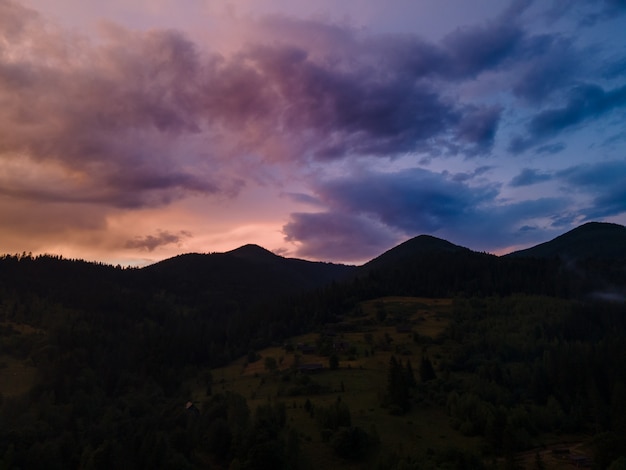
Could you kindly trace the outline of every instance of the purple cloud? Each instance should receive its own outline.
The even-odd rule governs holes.
[[[576,17],[580,26],[587,27],[594,26],[597,22],[609,20],[626,13],[626,5],[623,0],[583,0],[559,0],[552,3],[545,13],[546,17],[551,23],[566,15],[571,14]]]
[[[512,89],[514,94],[518,97],[533,105],[541,104],[554,93],[566,88],[571,87],[580,73],[581,69],[586,62],[580,58],[588,56],[590,52],[577,50],[570,39],[549,35],[545,35],[536,39],[535,47],[529,47],[529,56],[526,64],[522,65]]]
[[[620,87],[607,92],[599,86],[586,84],[575,87],[570,91],[567,102],[563,107],[545,110],[534,116],[527,125],[527,136],[516,136],[510,143],[509,150],[514,153],[519,153],[547,139],[559,134],[565,130],[587,121],[599,118],[615,109],[626,105],[626,86]]]
[[[608,161],[591,164],[578,165],[559,171],[556,175],[577,191],[588,193],[592,198],[589,206],[582,211],[584,220],[594,220],[606,217],[618,215],[626,212],[626,161]]]
[[[418,75],[471,76],[501,63],[523,35],[518,28],[506,29],[501,22],[454,32],[439,45],[412,38],[358,34],[350,29],[308,21],[306,25],[310,34],[320,32],[327,47],[333,49],[331,60],[313,47],[260,42],[228,57],[203,52],[179,31],[132,32],[111,24],[105,27],[101,43],[78,43],[71,46],[79,61],[68,54],[69,45],[63,35],[48,31],[37,13],[10,2],[3,2],[3,39],[16,47],[36,44],[19,60],[0,59],[0,100],[0,152],[4,155],[26,154],[34,164],[51,163],[67,171],[66,195],[42,187],[21,189],[33,196],[46,193],[54,200],[93,202],[128,208],[166,204],[190,193],[235,195],[245,177],[234,176],[234,163],[243,155],[253,155],[257,162],[289,160],[304,163],[310,159],[336,159],[365,155],[388,157],[414,151],[438,156],[443,149],[473,155],[491,150],[501,115],[500,107],[457,103],[445,97],[436,84],[416,79]],[[302,21],[275,17],[270,24],[295,36]],[[407,46],[390,59],[385,55],[390,46],[404,42]],[[391,62],[403,65],[396,68],[381,68],[376,64]],[[80,186],[70,175],[81,174]],[[416,49],[427,54],[414,55]],[[6,191],[13,185],[5,181]]]
[[[318,214],[294,214],[284,228],[287,239],[299,246],[300,253],[323,258],[340,252],[357,259],[403,237],[426,232],[444,236],[462,233],[464,242],[486,247],[497,238],[525,240],[541,230],[520,230],[520,226],[539,227],[538,217],[555,221],[554,212],[576,219],[624,213],[623,170],[617,163],[573,167],[563,170],[520,169],[509,185],[516,188],[552,179],[562,184],[567,197],[521,201],[501,200],[501,183],[490,181],[506,163],[475,162],[481,167],[432,172],[421,169],[391,171],[418,162],[436,167],[465,158],[503,158],[502,133],[513,154],[531,149],[558,168],[566,140],[554,138],[585,126],[576,138],[586,145],[594,144],[585,127],[622,110],[626,104],[626,90],[620,74],[624,67],[621,52],[599,46],[562,28],[546,34],[530,1],[515,1],[501,14],[477,24],[459,27],[439,40],[427,40],[414,33],[380,34],[341,23],[276,16],[243,21],[248,28],[244,39],[223,54],[175,30],[134,31],[108,23],[97,38],[78,38],[46,22],[39,14],[14,1],[0,1],[0,189],[3,219],[27,222],[8,207],[16,201],[42,203],[64,216],[61,228],[89,212],[89,226],[99,230],[106,225],[107,215],[160,207],[191,196],[213,199],[236,196],[248,188],[281,192],[292,201],[309,204]],[[620,2],[563,2],[551,15],[586,21],[623,10]],[[128,241],[131,248],[153,250],[161,244],[176,244],[178,233],[165,231]],[[608,129],[601,156],[610,155],[621,142],[613,129]],[[571,195],[588,200],[585,209],[570,209]],[[343,178],[326,179],[340,170],[368,167]],[[589,147],[597,156],[600,146]],[[608,178],[602,187],[599,175]]]
[[[557,142],[559,143],[548,144],[540,146],[535,149],[535,154],[555,154],[559,153],[567,147],[563,142]]]
[[[378,255],[401,240],[401,236],[392,229],[362,215],[354,215],[346,213],[326,212],[318,213],[297,213],[291,214],[291,220],[283,228],[286,241],[298,243],[297,255],[303,257],[323,260],[330,259],[341,260],[345,262],[361,261]]]
[[[316,186],[320,196],[329,206],[334,207],[346,213],[359,213],[374,217],[389,226],[398,228],[406,233],[433,232],[450,222],[464,218],[467,211],[484,202],[492,200],[497,194],[496,186],[471,187],[448,179],[439,174],[420,169],[412,169],[394,173],[366,173],[324,182]]]
[[[457,129],[457,135],[459,139],[475,146],[476,152],[487,151],[491,149],[494,143],[497,128],[501,117],[502,107],[490,106],[492,107],[472,107],[466,111]],[[467,152],[471,153],[468,148]]]
[[[173,244],[178,245],[182,242],[183,239],[191,237],[191,233],[187,231],[181,231],[177,233],[172,233],[168,231],[163,231],[159,230],[156,235],[148,235],[141,237],[136,237],[132,240],[128,240],[125,244],[125,248],[130,249],[139,249],[151,252],[160,247]]]
[[[524,168],[521,172],[510,181],[509,185],[513,187],[517,187],[533,185],[542,182],[551,180],[553,176],[549,174],[541,172],[535,169]]]
[[[515,55],[525,36],[524,32],[516,23],[512,23],[507,19],[502,18],[481,26],[469,27],[458,29],[444,38],[443,43],[452,56],[449,65],[449,73],[455,76],[464,77],[471,77],[482,71],[492,69],[500,65],[508,59]]]
[[[333,240],[351,240],[355,230],[371,235],[373,229],[380,245],[387,243],[401,234],[406,238],[425,233],[441,237],[474,249],[482,249],[506,246],[511,244],[538,241],[545,231],[520,231],[520,227],[537,218],[548,217],[558,211],[563,211],[569,202],[560,198],[541,198],[534,200],[514,202],[499,201],[499,187],[493,184],[471,185],[457,179],[446,173],[436,173],[420,169],[411,169],[390,173],[365,172],[316,184],[316,194],[329,208],[327,212],[314,214],[292,214],[292,220],[283,228],[288,241],[301,243],[297,254],[320,257],[327,253],[326,243],[333,244]],[[327,229],[331,235],[324,241]]]

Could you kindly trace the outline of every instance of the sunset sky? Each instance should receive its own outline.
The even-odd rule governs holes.
[[[501,254],[548,240],[590,220],[626,224],[626,2],[622,0],[576,0],[532,1],[472,0],[0,0],[0,253],[48,253],[124,265],[143,265],[186,252],[222,252],[253,242],[286,257],[360,264],[415,235],[429,234],[475,250]]]

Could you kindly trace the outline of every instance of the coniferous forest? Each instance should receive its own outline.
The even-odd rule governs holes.
[[[227,253],[181,256],[143,268],[124,268],[52,256],[6,255],[0,259],[0,469],[64,468],[183,468],[300,469],[332,467],[392,469],[570,468],[573,464],[602,469],[626,468],[626,256],[584,252],[579,243],[593,228],[593,245],[607,247],[603,224],[584,226],[537,252],[528,251],[501,257],[479,253],[430,237],[418,237],[359,267],[285,259],[252,245]],[[233,369],[256,388],[238,390],[225,371]],[[435,415],[442,429],[420,428]],[[579,444],[580,453],[574,455],[564,443]],[[309,346],[293,338],[311,338]],[[618,238],[618,246],[626,246],[626,238]],[[403,437],[392,437],[406,427]]]

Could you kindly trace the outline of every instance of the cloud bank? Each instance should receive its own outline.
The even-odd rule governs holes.
[[[259,186],[283,195],[289,185],[298,185],[292,211],[284,214],[282,230],[293,254],[316,259],[363,260],[410,236],[429,232],[481,250],[536,241],[532,227],[542,227],[544,236],[562,224],[552,214],[568,212],[570,223],[600,217],[624,217],[625,207],[623,154],[605,153],[598,162],[555,163],[553,171],[534,168],[536,156],[556,159],[570,152],[568,141],[600,123],[614,129],[626,106],[623,53],[579,38],[573,29],[538,28],[530,19],[550,25],[573,24],[587,32],[625,12],[621,2],[556,2],[545,10],[531,1],[516,2],[478,24],[460,25],[437,40],[426,40],[416,32],[381,33],[342,22],[280,15],[228,19],[238,35],[227,51],[191,39],[184,31],[169,29],[133,30],[105,20],[91,37],[65,30],[16,0],[0,0],[0,216],[11,223],[14,238],[36,231],[53,236],[73,230],[105,233],[116,214],[158,210],[196,197],[213,206]],[[188,237],[189,229],[155,223],[151,229],[115,235],[110,242],[125,250],[156,251]],[[520,195],[522,190],[538,184],[561,184],[561,195]],[[48,206],[48,215],[25,222],[15,210],[37,212],[36,204]],[[573,208],[573,193],[586,196],[584,210]],[[316,202],[315,212],[303,212],[307,200]],[[505,174],[513,164],[518,175]],[[597,184],[601,173],[609,183]],[[506,191],[517,190],[513,199]]]

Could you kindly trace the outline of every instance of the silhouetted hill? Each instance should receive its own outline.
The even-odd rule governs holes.
[[[470,253],[470,249],[456,245],[442,239],[428,235],[420,235],[406,241],[368,262],[359,268],[359,272],[366,272],[392,266],[395,264],[403,262],[413,257],[429,254],[442,253]]]
[[[504,256],[509,257],[549,258],[558,257],[565,259],[586,259],[590,258],[607,259],[626,259],[626,227],[611,223],[589,222],[549,241],[527,249],[520,250]]]
[[[275,262],[284,258],[256,244],[247,244],[225,253],[242,259],[260,262]]]
[[[5,256],[0,259],[0,290],[38,296],[75,308],[88,308],[100,311],[133,309],[139,312],[148,302],[183,306],[205,312],[227,312],[240,311],[259,301],[271,300],[278,302],[288,296],[319,289],[345,280],[358,278],[359,285],[347,295],[352,298],[367,298],[374,295],[455,295],[459,293],[492,294],[504,295],[516,292],[536,293],[568,297],[577,293],[597,291],[608,286],[626,290],[626,282],[622,260],[626,259],[626,229],[622,225],[592,222],[579,227],[548,242],[501,257],[475,252],[469,249],[429,235],[421,235],[402,243],[359,267],[281,257],[259,246],[250,244],[224,253],[180,255],[140,269],[128,269],[52,256]],[[568,263],[577,261],[575,271]],[[142,307],[126,307],[132,304]]]
[[[331,282],[343,279],[354,267],[337,264],[308,261],[281,257],[256,245],[247,245],[225,253],[201,254],[187,254],[174,257],[144,268],[137,273],[138,278],[154,287],[165,289],[178,295],[195,297],[210,292],[224,296],[231,296],[244,303],[266,298],[274,298],[321,287]]]
[[[344,279],[355,270],[355,266],[323,262],[315,262],[294,258],[286,258],[275,254],[255,244],[249,244],[225,253],[228,255],[263,266],[275,273],[283,273],[293,277],[298,283],[302,283],[302,286],[307,289],[320,287],[328,283]]]

